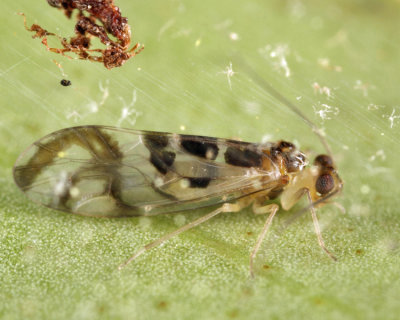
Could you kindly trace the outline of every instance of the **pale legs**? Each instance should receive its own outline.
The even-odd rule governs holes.
[[[320,246],[325,252],[332,260],[337,261],[337,259],[326,247],[323,240],[319,224],[318,220],[314,206],[312,206],[312,201],[311,196],[309,191],[307,189],[307,193],[308,199],[311,205],[310,209],[312,216],[315,232],[317,236],[318,242]]]
[[[158,239],[146,245],[139,250],[125,262],[121,264],[118,268],[120,270],[145,252],[164,243],[173,237],[178,235],[203,223],[221,213],[228,212],[237,212],[246,207],[253,201],[252,211],[256,214],[263,214],[270,213],[252,251],[249,258],[249,269],[251,277],[254,277],[254,260],[267,233],[272,223],[274,217],[279,208],[278,204],[271,204],[262,206],[262,203],[266,200],[265,198],[255,199],[248,198],[250,199],[242,198],[239,202],[231,204],[229,203],[225,203],[219,208],[209,213]],[[323,240],[314,206],[311,206],[310,209],[319,245],[332,260],[337,261],[336,257],[326,248]],[[312,203],[311,196],[307,189],[307,195],[311,205]]]
[[[250,255],[249,269],[251,278],[252,277],[254,277],[253,266],[254,260],[263,240],[264,240],[265,237],[274,217],[279,208],[280,207],[276,204],[272,204],[264,206],[260,206],[260,203],[256,201],[256,202],[253,203],[253,212],[256,214],[263,214],[270,213],[258,238],[255,246],[252,251]]]
[[[214,217],[220,213],[225,212],[236,212],[240,211],[243,207],[238,203],[231,204],[229,203],[225,203],[219,208],[206,215],[199,218],[199,219],[195,220],[172,232],[148,244],[143,247],[132,256],[125,262],[121,264],[118,268],[120,270],[135,259],[145,252],[151,249],[160,245],[171,238],[183,232],[195,227],[204,222]]]

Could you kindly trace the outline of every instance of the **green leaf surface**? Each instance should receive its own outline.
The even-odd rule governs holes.
[[[118,0],[117,4],[132,26],[134,42],[145,43],[145,50],[122,67],[108,70],[98,63],[69,59],[50,52],[23,27],[23,18],[16,13],[24,11],[29,25],[35,23],[66,38],[72,36],[74,23],[44,1],[3,1],[0,13],[0,89],[0,319],[379,319],[398,319],[400,312],[399,158],[400,124],[399,89],[400,78],[399,1],[346,0],[328,1],[261,1],[192,1],[170,0],[138,1]],[[339,259],[333,263],[318,246],[310,216],[306,213],[283,231],[281,227],[305,202],[288,212],[280,211],[256,260],[255,279],[248,278],[248,256],[267,217],[253,215],[250,209],[220,215],[150,251],[121,271],[116,267],[145,244],[210,211],[205,209],[151,218],[98,219],[72,215],[44,208],[29,201],[12,181],[12,167],[18,155],[29,145],[46,134],[65,127],[88,124],[118,125],[138,129],[205,135],[254,141],[287,139],[294,142],[312,158],[325,151],[315,134],[305,122],[255,82],[246,65],[252,67],[323,130],[332,148],[345,188],[337,200],[347,211],[343,215],[336,206],[328,205],[318,211],[326,245]],[[72,80],[70,88],[59,85],[62,78]],[[61,64],[66,75],[62,73],[53,60]],[[56,40],[50,39],[50,46],[59,46]]]

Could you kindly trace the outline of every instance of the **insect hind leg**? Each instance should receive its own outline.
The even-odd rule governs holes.
[[[256,214],[264,214],[269,213],[269,215],[267,219],[261,232],[260,233],[256,243],[250,255],[249,260],[249,269],[250,275],[253,279],[254,277],[254,272],[253,270],[254,260],[265,237],[276,213],[279,209],[279,206],[276,204],[270,204],[265,206],[261,206],[259,202],[255,201],[253,204],[253,212]]]
[[[334,255],[334,254],[329,251],[326,247],[323,240],[322,235],[319,224],[318,219],[314,206],[311,206],[310,209],[313,221],[315,232],[317,236],[318,242],[320,246],[324,251],[333,261],[337,261],[337,259]],[[312,201],[311,196],[309,191],[307,189],[307,196],[311,204],[312,204]]]
[[[225,203],[219,208],[193,221],[170,233],[165,235],[162,237],[146,245],[140,249],[125,262],[119,265],[118,269],[121,270],[134,260],[147,251],[162,244],[167,241],[173,237],[178,235],[203,223],[221,213],[226,212],[237,212],[241,210],[245,205],[240,202],[235,203]]]

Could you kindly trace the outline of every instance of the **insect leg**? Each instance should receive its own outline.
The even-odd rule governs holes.
[[[170,233],[165,235],[162,237],[146,245],[140,249],[132,256],[125,262],[121,264],[118,268],[120,270],[124,268],[127,265],[145,252],[153,248],[158,246],[167,241],[173,237],[182,233],[197,226],[206,221],[223,212],[237,212],[241,210],[244,206],[239,203],[224,203],[221,207],[203,216],[198,219],[193,221]]]
[[[318,242],[320,246],[325,252],[332,260],[337,261],[337,259],[326,247],[323,240],[319,224],[318,220],[314,206],[311,205],[310,210],[311,210],[312,217],[314,225],[315,232],[317,236]],[[309,190],[307,190],[307,195],[310,202],[310,204],[312,204],[312,201],[311,196]]]
[[[256,244],[253,249],[253,250],[250,255],[250,260],[249,267],[250,275],[253,279],[254,275],[253,268],[254,260],[263,240],[264,240],[265,237],[274,217],[279,208],[280,207],[276,204],[272,204],[264,206],[260,206],[259,202],[255,201],[253,204],[253,212],[256,214],[263,214],[270,213],[258,238]]]
[[[332,203],[329,203],[333,205],[337,208],[344,214],[346,213],[346,210],[343,205],[337,202],[330,202]]]

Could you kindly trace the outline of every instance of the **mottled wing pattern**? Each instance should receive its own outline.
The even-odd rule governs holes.
[[[33,200],[52,208],[84,215],[117,217],[160,214],[202,207],[233,200],[263,190],[271,190],[279,186],[279,173],[276,169],[264,170],[261,167],[267,156],[261,152],[260,145],[232,140],[144,131],[140,131],[100,126],[83,126],[60,130],[39,140],[32,145],[19,157],[14,168],[14,178],[18,186]]]

